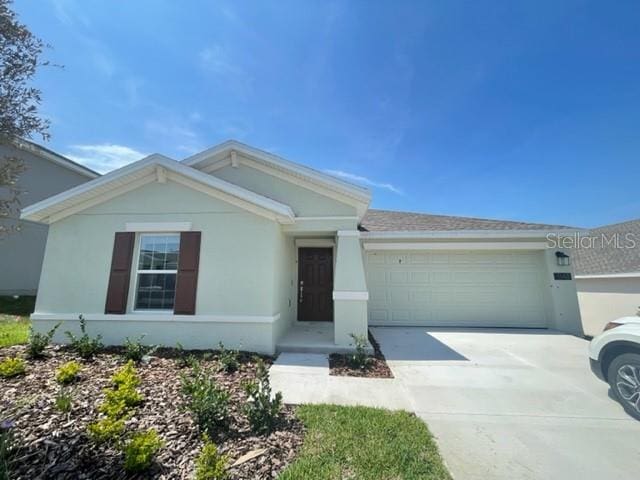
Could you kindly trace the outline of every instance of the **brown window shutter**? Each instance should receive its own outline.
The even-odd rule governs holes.
[[[181,232],[180,241],[180,245],[174,309],[174,314],[180,314],[191,315],[195,314],[197,282],[198,272],[201,237],[201,232],[190,231],[188,232]]]
[[[122,314],[126,313],[127,300],[130,281],[130,275],[135,237],[135,232],[116,232],[115,236],[111,267],[105,309],[105,314]]]

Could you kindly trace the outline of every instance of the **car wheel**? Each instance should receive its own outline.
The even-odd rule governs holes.
[[[640,354],[632,353],[626,353],[614,358],[608,369],[608,380],[616,398],[623,406],[628,413],[635,418],[640,420]]]

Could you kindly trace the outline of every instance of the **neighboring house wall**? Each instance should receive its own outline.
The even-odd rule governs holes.
[[[37,291],[47,234],[47,226],[29,221],[18,221],[19,212],[4,222],[9,226],[18,226],[19,230],[0,238],[0,295],[34,295]],[[90,180],[88,176],[66,168],[28,151],[8,146],[0,145],[0,159],[10,156],[16,156],[23,160],[27,169],[20,175],[18,185],[23,192],[20,196],[20,207],[27,206]]]
[[[126,337],[146,333],[145,342],[160,343],[170,346],[180,342],[193,348],[210,348],[220,342],[254,351],[273,352],[274,338],[280,334],[291,317],[290,309],[283,310],[290,302],[286,286],[291,284],[290,265],[291,242],[282,235],[279,224],[172,182],[149,184],[54,223],[50,227],[36,311],[41,315],[53,314],[64,317],[68,324],[74,323],[80,313],[88,316],[93,334],[101,332],[107,344],[119,344]],[[195,316],[183,318],[180,322],[166,321],[151,321],[141,324],[144,314],[132,311],[135,281],[132,270],[128,315],[103,316],[115,232],[124,231],[128,222],[191,222],[193,231],[202,232]],[[49,325],[39,324],[42,330]]]
[[[581,314],[585,334],[593,336],[601,333],[607,323],[621,317],[635,315],[640,307],[640,277],[635,278],[580,278],[576,280]]]

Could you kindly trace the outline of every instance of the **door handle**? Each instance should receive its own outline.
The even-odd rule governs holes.
[[[303,292],[304,288],[303,286],[304,282],[300,280],[299,285],[299,302],[300,304],[303,303]]]

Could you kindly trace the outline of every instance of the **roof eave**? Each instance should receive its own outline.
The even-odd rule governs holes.
[[[188,178],[211,188],[219,190],[225,194],[251,204],[267,212],[272,219],[281,223],[291,224],[295,222],[295,214],[289,206],[237,186],[212,176],[205,174],[174,160],[159,154],[153,154],[138,161],[66,191],[43,200],[27,207],[21,213],[20,219],[47,223],[52,214],[58,213],[53,208],[61,203],[122,178],[149,167],[163,167],[169,171]],[[88,200],[82,200],[78,202],[79,205]]]
[[[536,238],[542,240],[548,239],[550,235],[557,235],[563,237],[589,233],[588,231],[580,229],[533,230],[517,229],[512,230],[452,230],[430,231],[365,231],[361,232],[361,238],[365,238],[369,240],[400,240],[404,239],[408,240],[417,239],[485,239]]]
[[[100,173],[94,171],[85,166],[78,163],[56,152],[54,152],[38,144],[22,138],[17,138],[13,140],[12,145],[17,148],[26,152],[31,153],[62,167],[91,179],[94,179],[100,177]]]
[[[304,177],[313,182],[321,184],[327,188],[332,189],[361,202],[367,205],[367,209],[371,199],[371,191],[367,188],[347,182],[333,176],[293,162],[278,156],[245,144],[235,140],[227,140],[227,141],[191,156],[182,160],[183,164],[196,168],[201,163],[212,158],[219,157],[224,154],[229,150],[235,150],[244,155],[262,160],[273,164],[294,174]]]

